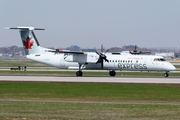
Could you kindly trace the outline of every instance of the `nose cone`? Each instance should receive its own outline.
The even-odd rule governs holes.
[[[175,71],[176,69],[173,65],[169,68],[170,70],[171,71]]]
[[[177,69],[173,66],[175,65],[173,65],[170,63],[169,62],[168,69],[170,71],[175,71]]]

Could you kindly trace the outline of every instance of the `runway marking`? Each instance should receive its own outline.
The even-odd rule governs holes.
[[[51,101],[45,100],[20,100],[10,99],[12,100],[4,99],[0,99],[1,102],[38,102],[53,103],[72,103],[87,104],[113,104],[126,105],[124,104],[129,105],[180,105],[180,102],[179,104],[177,103],[178,104],[172,103],[144,103],[130,102],[106,102],[92,101],[57,101],[49,100]]]

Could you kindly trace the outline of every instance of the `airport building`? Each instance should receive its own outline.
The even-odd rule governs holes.
[[[170,57],[174,57],[175,56],[174,52],[164,53],[160,53],[158,52],[154,54],[157,56]]]
[[[176,57],[180,57],[180,53],[174,53],[175,58]]]

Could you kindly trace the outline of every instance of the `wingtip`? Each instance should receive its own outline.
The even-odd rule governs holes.
[[[3,28],[7,30],[11,28],[7,27],[5,28]]]

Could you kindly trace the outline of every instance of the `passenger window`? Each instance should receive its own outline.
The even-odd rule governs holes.
[[[111,61],[114,62],[114,60]]]

